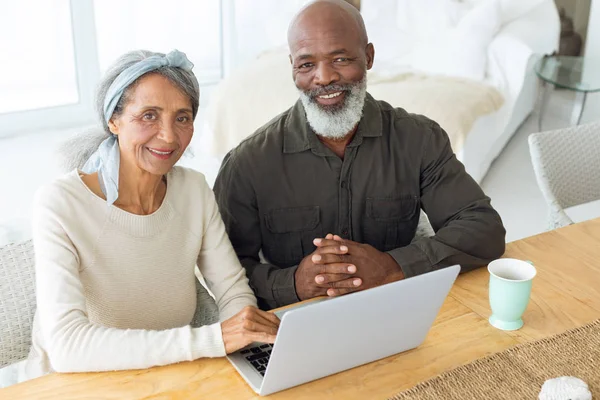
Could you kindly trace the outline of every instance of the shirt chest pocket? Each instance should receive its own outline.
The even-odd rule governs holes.
[[[419,200],[417,195],[401,195],[397,197],[373,197],[367,198],[365,206],[365,216],[363,219],[363,237],[365,242],[375,247],[381,251],[387,251],[408,245],[414,237],[418,223],[419,217]]]
[[[264,240],[263,252],[266,258],[275,265],[285,267],[296,265],[301,261],[303,257],[311,253],[316,249],[312,241],[318,237],[323,237],[319,206],[303,206],[305,207],[282,208],[270,210],[265,216],[265,224],[268,232]]]

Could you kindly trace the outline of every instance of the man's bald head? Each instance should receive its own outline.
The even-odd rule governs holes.
[[[357,9],[345,1],[341,0],[317,0],[308,4],[297,13],[290,24],[288,30],[288,43],[291,49],[298,41],[306,37],[306,33],[310,32],[321,27],[329,27],[333,26],[341,28],[358,40],[362,48],[368,44],[368,38],[362,17]]]
[[[366,94],[366,72],[372,67],[374,58],[374,46],[368,42],[363,20],[357,9],[342,0],[319,0],[311,3],[305,7],[295,16],[288,30],[288,38],[294,83],[299,90],[301,100],[306,112],[307,120],[317,135],[335,140],[348,137],[353,134],[361,118]]]

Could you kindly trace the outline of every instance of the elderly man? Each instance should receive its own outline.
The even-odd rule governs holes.
[[[374,61],[374,47],[368,40],[363,21],[357,10],[343,1],[325,0],[311,3],[298,13],[289,27],[288,38],[294,81],[301,97],[294,106],[265,125],[226,156],[214,188],[227,231],[263,309],[272,308],[323,295],[336,296],[410,277],[455,264],[468,271],[501,256],[505,246],[505,232],[500,218],[481,189],[455,157],[447,135],[434,121],[374,99],[366,91],[366,75]],[[427,213],[436,234],[413,242],[421,208]]]

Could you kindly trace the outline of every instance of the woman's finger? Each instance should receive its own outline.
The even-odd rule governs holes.
[[[280,320],[278,316],[271,312],[267,312],[262,310],[259,310],[259,314],[265,318],[266,319],[270,321],[277,326],[279,326],[281,321]]]
[[[248,307],[243,310],[246,311],[242,314],[245,320],[246,319],[260,320],[263,319],[269,321],[278,327],[280,321],[278,317],[272,313],[267,312],[259,309],[255,307]]]
[[[280,321],[278,317],[271,313],[266,312],[261,310],[259,310],[254,316],[255,321],[264,325],[271,326],[275,328],[278,328],[280,324]]]
[[[271,334],[276,334],[279,328],[273,324],[269,322],[263,322],[262,317],[259,321],[247,319],[242,323],[242,327],[245,331],[260,332],[267,332]]]
[[[276,334],[270,334],[266,332],[245,332],[244,337],[250,341],[249,343],[253,342],[266,343],[274,343],[276,338]]]

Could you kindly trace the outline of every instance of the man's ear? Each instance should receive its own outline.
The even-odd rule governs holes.
[[[367,70],[371,69],[373,65],[375,53],[374,47],[372,43],[369,43],[365,49],[366,53]]]
[[[114,118],[112,118],[108,121],[108,125],[110,132],[116,135],[120,134],[119,133],[119,126],[114,122]]]

